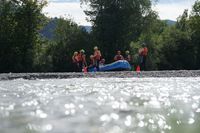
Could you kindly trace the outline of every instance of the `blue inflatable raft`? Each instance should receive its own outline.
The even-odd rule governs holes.
[[[117,61],[113,63],[106,65],[100,67],[99,70],[100,72],[109,71],[126,71],[131,70],[131,67],[129,63],[125,60],[119,60],[121,61]],[[95,68],[91,68],[90,67],[89,72],[93,72],[96,71]]]

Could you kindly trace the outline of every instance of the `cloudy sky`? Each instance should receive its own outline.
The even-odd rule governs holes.
[[[83,11],[84,9],[80,7],[80,3],[79,0],[48,0],[49,2],[48,6],[44,9],[44,13],[45,12],[47,16],[54,17],[61,17],[59,16],[65,17],[69,17],[79,24],[80,25],[90,25],[90,23],[86,21],[86,17]],[[152,8],[158,12],[161,19],[167,19],[176,20],[177,17],[183,13],[184,9],[188,9],[191,10],[191,6],[194,4],[195,0],[158,0],[158,3],[152,7]]]

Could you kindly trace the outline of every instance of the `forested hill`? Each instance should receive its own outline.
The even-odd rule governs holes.
[[[52,39],[54,36],[54,32],[57,25],[58,19],[59,18],[53,18],[49,20],[49,21],[40,32],[42,36],[48,39]],[[176,24],[176,21],[170,20],[163,20],[163,22],[165,22],[168,26],[172,26]],[[82,25],[79,27],[84,29],[82,30],[86,30],[89,34],[92,30],[92,26],[82,26]]]
[[[40,32],[41,35],[46,38],[51,39],[54,37],[54,33],[57,25],[57,18],[53,18],[55,19],[50,19],[48,23],[46,24],[45,25]]]
[[[176,21],[170,20],[163,20],[168,26],[172,26],[176,24]]]
[[[42,29],[41,31],[40,29],[40,34],[44,37],[51,40],[51,38],[52,40],[54,36],[55,38],[55,31],[56,27],[58,24],[58,18],[53,18],[49,20],[47,24],[45,24],[45,25]],[[81,26],[83,25],[79,26],[82,30],[84,30],[89,33],[92,31],[92,27],[90,26]]]

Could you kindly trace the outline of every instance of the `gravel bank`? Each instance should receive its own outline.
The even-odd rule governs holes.
[[[62,79],[69,78],[91,78],[108,77],[127,78],[136,77],[140,78],[147,77],[200,77],[200,70],[194,71],[190,71],[182,70],[180,71],[157,71],[139,72],[141,73],[126,71],[128,72],[108,72],[90,73],[85,73],[87,74],[81,73],[16,73],[0,74],[0,80],[10,80],[22,78],[25,79],[47,79],[58,78]]]

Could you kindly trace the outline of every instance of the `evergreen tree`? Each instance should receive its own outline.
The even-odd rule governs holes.
[[[200,69],[200,1],[198,0],[197,0],[193,6],[191,16],[190,14],[189,21],[189,25],[190,25],[192,42],[194,46],[195,50],[195,51],[192,53],[196,55],[196,69]]]
[[[113,57],[115,53],[116,50],[120,50],[124,51],[130,48],[129,45],[132,40],[137,40],[137,39],[141,33],[142,29],[144,25],[144,18],[151,10],[151,1],[149,0],[84,0],[81,2],[88,4],[91,10],[85,11],[86,15],[88,15],[93,25],[93,32],[95,39],[96,39],[105,55],[106,59],[109,61],[113,61]]]
[[[34,54],[34,48],[36,43],[39,36],[39,32],[38,31],[40,28],[42,17],[42,9],[45,5],[47,1],[35,0],[14,0],[16,1],[8,0],[3,0],[0,4],[0,21],[1,25],[0,30],[0,44],[1,48],[0,53],[0,62],[2,63],[0,66],[0,71],[3,72],[27,72],[27,71],[31,72],[32,70]]]

